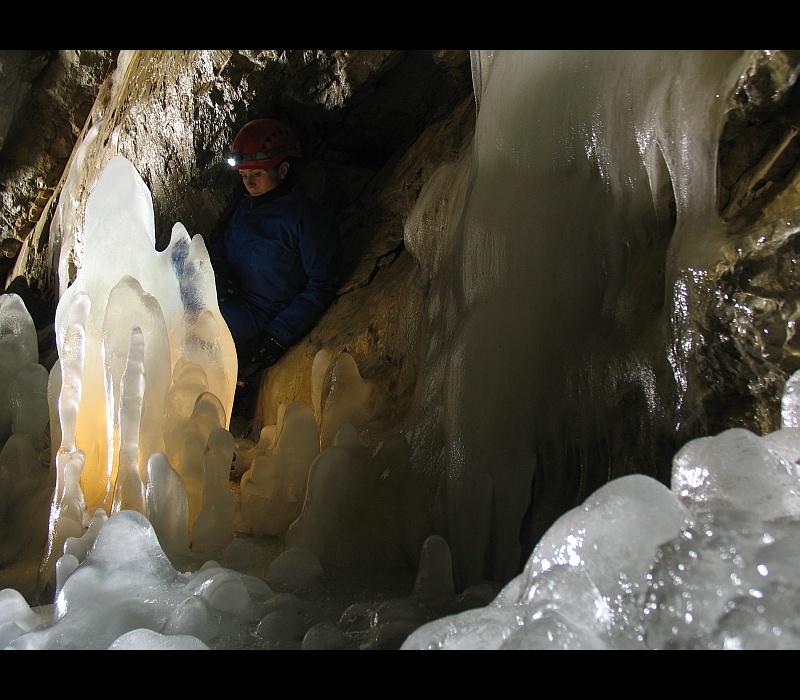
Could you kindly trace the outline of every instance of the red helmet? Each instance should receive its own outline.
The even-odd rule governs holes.
[[[249,169],[262,169],[267,170],[277,165],[287,157],[292,156],[301,157],[300,145],[294,133],[285,124],[273,119],[263,118],[248,122],[237,134],[232,145],[232,152],[228,162],[238,170]]]

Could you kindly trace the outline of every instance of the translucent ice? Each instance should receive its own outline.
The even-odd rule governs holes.
[[[56,314],[60,361],[50,374],[51,442],[55,453],[47,563],[55,569],[55,604],[31,609],[12,591],[0,591],[0,643],[14,649],[238,647],[247,642],[303,644],[299,598],[272,595],[266,579],[288,586],[309,583],[325,564],[406,564],[422,553],[415,594],[430,601],[450,595],[450,545],[463,562],[496,547],[507,550],[498,563],[518,567],[520,521],[530,498],[531,453],[515,446],[536,443],[562,387],[543,380],[562,375],[562,354],[581,353],[582,332],[598,323],[598,289],[612,306],[630,251],[645,242],[615,214],[631,200],[657,197],[664,171],[672,175],[677,216],[668,265],[676,266],[704,258],[692,222],[713,223],[716,213],[714,139],[687,120],[724,112],[720,75],[738,77],[729,52],[675,52],[676,67],[655,90],[632,90],[617,68],[641,88],[651,60],[617,64],[619,54],[523,51],[494,56],[484,70],[474,161],[438,172],[424,195],[445,199],[449,180],[458,188],[451,213],[433,203],[424,211],[440,221],[441,239],[427,240],[420,211],[411,216],[408,243],[433,281],[427,313],[430,344],[419,384],[443,419],[452,470],[446,494],[451,540],[426,539],[426,498],[411,489],[409,448],[402,434],[390,434],[373,450],[358,439],[373,416],[374,396],[350,357],[321,354],[312,369],[313,410],[327,448],[312,461],[304,507],[286,535],[287,555],[272,561],[236,539],[221,549],[230,569],[213,560],[189,574],[175,564],[189,558],[188,530],[194,522],[199,548],[216,548],[226,540],[228,503],[210,482],[221,482],[235,361],[223,346],[204,245],[176,223],[168,250],[155,253],[150,195],[125,160],[112,159],[86,208],[87,253]],[[798,648],[796,479],[800,452],[794,376],[782,401],[782,430],[762,438],[736,430],[690,445],[675,459],[674,490],[635,475],[611,482],[551,526],[524,568],[489,604],[419,626],[404,647],[431,649]],[[161,436],[141,434],[159,401],[146,398],[141,408],[142,427],[97,425],[137,411],[119,411],[134,326],[141,330],[145,351],[165,357],[163,334],[149,321],[160,316],[168,329],[169,363],[144,371],[145,393],[169,386]],[[148,454],[163,440],[139,473],[146,481],[147,518],[129,509],[107,516],[108,467],[133,458],[107,457],[126,445]],[[388,645],[421,620],[410,601],[390,601],[378,611],[357,606],[345,622],[365,628],[386,617]],[[342,643],[343,637],[324,625],[307,634],[308,646]],[[33,460],[30,445],[20,438],[9,448],[9,462]],[[23,481],[13,466],[4,477],[8,498]],[[686,391],[685,357],[674,360],[675,381]],[[686,85],[679,76],[701,74],[708,58],[708,78]],[[118,295],[144,316],[109,305]],[[619,84],[629,98],[622,115],[614,92]],[[591,221],[593,249],[585,249],[584,220]],[[579,277],[563,273],[575,268],[576,250],[585,264]],[[273,425],[263,435],[272,450],[278,438]],[[589,63],[609,79],[593,84]],[[508,298],[524,301],[524,323]],[[25,323],[10,329],[27,344]],[[118,311],[128,326],[112,333]],[[544,409],[525,413],[535,397]],[[213,515],[206,539],[205,512]],[[118,255],[133,246],[138,255]]]
[[[56,338],[64,381],[60,399],[64,409],[59,413],[65,455],[82,449],[84,462],[80,485],[88,508],[100,506],[109,512],[127,503],[144,513],[143,489],[134,483],[135,470],[144,484],[147,461],[154,451],[165,451],[180,474],[182,468],[192,479],[191,467],[165,445],[164,427],[174,428],[167,408],[173,368],[180,370],[188,363],[201,366],[207,385],[204,390],[217,398],[223,427],[228,427],[236,370],[236,357],[232,339],[218,309],[212,271],[202,236],[191,238],[181,224],[174,225],[170,242],[164,251],[156,252],[151,194],[130,161],[118,155],[108,162],[86,202],[85,256],[73,284],[64,291],[56,310]],[[126,368],[133,348],[138,348],[139,375],[128,374],[129,393],[140,391],[142,399],[130,402],[126,410],[120,404]],[[202,485],[187,484],[190,504],[189,528],[201,505]],[[175,430],[180,452],[188,449],[182,430]],[[117,470],[121,462],[126,467],[117,490]],[[127,453],[120,456],[120,447],[127,447]]]
[[[348,352],[342,352],[333,361],[327,370],[321,394],[320,416],[319,421],[320,449],[324,450],[333,443],[336,432],[343,423],[348,423],[358,429],[364,428],[374,416],[375,406],[375,389],[372,383],[362,378],[354,358]]]
[[[344,566],[401,566],[416,559],[424,541],[425,516],[424,501],[409,485],[410,458],[408,445],[403,435],[391,434],[373,452],[362,445],[354,426],[346,422],[340,427],[332,446],[320,453],[312,465],[308,480],[308,492],[300,515],[286,534],[286,546],[307,549],[315,553],[323,563]]]
[[[144,400],[145,370],[144,336],[138,326],[134,325],[131,331],[127,358],[119,385],[119,398],[116,411],[118,417],[113,418],[110,424],[115,426],[114,433],[119,435],[117,452],[119,462],[111,472],[111,482],[113,486],[113,498],[110,510],[111,514],[124,510],[134,510],[146,516],[145,487],[140,471],[139,437]]]
[[[60,585],[50,617],[44,610],[38,619],[33,619],[29,610],[11,601],[7,622],[14,622],[21,633],[7,641],[7,649],[109,649],[124,635],[145,629],[161,634],[177,635],[176,639],[159,641],[173,648],[188,643],[180,635],[193,636],[208,645],[218,634],[229,634],[240,627],[243,619],[252,619],[260,613],[262,602],[272,594],[269,588],[263,581],[221,567],[211,561],[194,573],[180,573],[170,563],[160,546],[152,526],[144,516],[134,511],[123,511],[107,519],[86,559],[79,567],[71,566]],[[191,642],[191,648],[199,648],[199,644]],[[152,640],[158,639],[150,635],[143,635]]]
[[[45,367],[37,363],[27,363],[16,372],[8,393],[11,406],[11,432],[16,435],[27,435],[33,448],[39,453],[49,448],[49,427],[50,413],[48,391],[49,375]]]
[[[258,450],[249,469],[243,476],[240,483],[242,516],[252,532],[258,535],[283,535],[299,515],[305,499],[309,472],[313,462],[319,454],[319,431],[312,411],[304,402],[294,402],[286,406],[281,406],[279,411],[276,437],[274,446]]]
[[[233,436],[225,428],[218,426],[211,431],[208,437],[206,453],[203,460],[204,481],[203,485],[202,508],[195,519],[192,529],[192,548],[197,553],[209,553],[221,550],[234,538],[233,520],[235,505],[229,486],[230,467],[233,454]]]
[[[797,516],[797,464],[800,453],[800,430],[785,427],[762,437],[740,429],[689,442],[673,459],[672,491],[645,476],[635,475],[614,480],[594,493],[581,508],[566,513],[548,531],[535,548],[522,574],[511,581],[488,606],[435,620],[412,632],[402,647],[409,649],[800,649],[798,593],[800,542],[800,521]]]
[[[162,547],[169,559],[175,565],[185,560],[189,553],[189,509],[186,488],[179,474],[172,468],[166,455],[162,452],[155,452],[148,461],[146,494],[147,516],[151,523]]]
[[[208,650],[208,646],[192,635],[163,634],[147,629],[138,629],[123,634],[109,646],[109,650],[145,650],[158,651],[181,650],[185,651]]]
[[[65,542],[70,538],[82,538],[91,521],[80,485],[80,480],[84,465],[84,454],[81,449],[68,453],[62,449],[55,455],[56,476],[49,513],[47,542],[44,559],[40,568],[40,580],[39,587],[43,590],[51,589],[55,574],[56,561],[63,555]]]
[[[611,481],[597,491],[580,507],[566,513],[546,532],[535,548],[523,572],[508,584],[489,607],[479,612],[469,612],[437,620],[414,632],[404,644],[404,648],[510,648],[514,646],[546,648],[546,640],[554,635],[554,647],[595,648],[617,648],[635,644],[641,614],[636,602],[646,584],[646,578],[657,546],[678,534],[691,514],[664,485],[647,476],[631,475]]]
[[[163,448],[163,429],[167,395],[170,385],[171,371],[169,332],[158,299],[145,292],[138,280],[126,275],[110,291],[102,333],[102,353],[105,369],[107,423],[109,427],[109,460],[113,460],[119,451],[120,430],[126,429],[136,448],[136,452],[128,457],[128,461],[134,463],[142,479],[146,478],[144,466],[152,453]],[[141,365],[141,378],[128,377],[129,394],[137,384],[141,396],[130,399],[128,411],[137,411],[124,421],[120,420],[120,404],[123,387],[123,376],[130,363],[130,352],[135,347],[139,355],[132,360]],[[117,465],[112,464],[112,486]]]
[[[288,548],[276,557],[270,565],[267,572],[267,583],[272,587],[278,589],[293,589],[307,587],[317,577],[323,574],[323,568],[318,558],[310,551],[297,548]]]
[[[652,568],[645,604],[645,637],[648,647],[654,649],[799,648],[800,634],[796,614],[798,568],[796,561],[800,539],[800,525],[797,520],[764,520],[754,512],[719,504],[705,507],[698,512],[695,523],[659,548]],[[787,612],[792,614],[779,620],[775,617]]]
[[[49,497],[52,487],[52,472],[42,463],[40,453],[34,450],[28,434],[11,434],[0,452],[0,568],[13,566],[23,560],[28,566],[32,560],[41,559],[47,540],[47,515],[49,508]]]
[[[10,389],[19,372],[29,365],[38,365],[38,342],[35,328],[32,319],[21,298],[15,294],[3,294],[0,298],[0,439],[6,440],[12,431],[12,408],[13,396]]]
[[[788,462],[762,438],[745,429],[729,429],[715,436],[691,440],[673,458],[672,489],[685,502],[692,502],[698,505],[716,502],[757,512],[766,519],[788,516],[795,518],[800,517],[800,486],[793,462]]]
[[[226,421],[224,409],[218,398],[212,392],[204,392],[198,397],[191,415],[180,434],[181,440],[175,455],[170,458],[175,470],[180,476],[186,489],[188,500],[188,516],[190,539],[195,520],[203,508],[204,490],[206,479],[205,461],[209,448],[209,442],[213,434],[219,429],[225,429]],[[229,470],[233,455],[233,440],[227,444],[227,469]],[[216,449],[223,447],[219,444]],[[218,480],[212,479],[217,484]]]
[[[209,391],[207,373],[202,366],[185,358],[181,358],[174,366],[171,383],[169,387],[168,400],[163,432],[164,446],[164,451],[172,461],[176,460],[183,437],[184,431],[189,423],[199,397],[204,393]]]
[[[781,402],[781,427],[788,428],[800,428],[800,371],[797,371],[789,377],[785,386]]]
[[[23,596],[15,590],[7,588],[0,591],[0,647],[5,647],[14,639],[38,627],[45,625],[47,621],[46,617],[32,610]]]

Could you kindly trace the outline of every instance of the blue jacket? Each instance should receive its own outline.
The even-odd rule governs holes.
[[[216,276],[229,278],[239,289],[231,298],[220,298],[220,310],[228,325],[238,350],[258,337],[270,336],[287,348],[312,328],[333,300],[341,282],[342,248],[339,230],[335,219],[304,194],[276,190],[257,197],[245,196],[238,206],[223,237],[210,248],[209,254]]]

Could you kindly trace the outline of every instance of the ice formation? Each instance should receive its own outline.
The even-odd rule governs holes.
[[[740,428],[690,442],[675,455],[670,487],[637,473],[611,481],[555,521],[536,545],[525,567],[498,592],[479,585],[456,592],[451,551],[482,547],[492,535],[517,547],[518,521],[530,494],[517,480],[495,478],[510,465],[497,458],[498,434],[513,444],[515,420],[527,431],[552,424],[524,410],[514,397],[541,394],[552,408],[553,351],[572,346],[575,328],[593,327],[592,313],[571,302],[593,293],[598,278],[620,262],[610,237],[636,210],[619,212],[612,202],[655,197],[664,175],[659,158],[668,158],[680,214],[671,266],[704,253],[686,243],[698,218],[712,220],[713,140],[685,120],[702,102],[715,115],[720,109],[716,90],[736,68],[722,51],[709,65],[709,82],[680,90],[681,75],[698,73],[693,52],[675,54],[680,65],[658,91],[631,93],[626,113],[645,117],[636,130],[619,117],[620,104],[603,102],[590,79],[598,74],[620,80],[615,55],[593,57],[610,65],[588,68],[584,52],[474,52],[480,117],[472,161],[448,167],[432,180],[427,193],[446,199],[449,181],[457,191],[442,207],[466,208],[464,231],[449,229],[438,244],[424,234],[425,215],[413,212],[407,240],[436,279],[428,311],[434,331],[427,361],[431,373],[444,373],[452,476],[448,494],[454,537],[424,539],[416,581],[405,592],[376,606],[358,601],[330,620],[325,560],[357,565],[380,558],[390,567],[420,552],[413,512],[425,499],[409,478],[409,446],[399,433],[387,435],[375,452],[360,445],[357,427],[371,420],[373,394],[346,356],[332,358],[323,350],[312,366],[313,406],[283,406],[278,426],[266,426],[257,445],[236,459],[243,475],[239,515],[260,534],[285,531],[285,548],[278,556],[230,530],[237,512],[224,479],[233,448],[227,425],[235,370],[221,332],[203,247],[177,223],[167,251],[154,252],[150,195],[128,162],[113,158],[87,204],[87,243],[79,277],[63,294],[56,319],[60,359],[46,386],[54,460],[42,459],[45,381],[34,365],[35,332],[18,298],[0,296],[0,388],[0,412],[9,433],[0,457],[0,555],[27,564],[48,545],[44,571],[52,571],[52,604],[31,607],[15,589],[0,589],[0,646],[11,649],[327,649],[348,648],[459,649],[788,649],[800,647],[798,598],[800,419],[797,373],[785,384],[780,431],[760,437]],[[581,208],[608,216],[611,224],[583,251]],[[470,362],[499,337],[508,341],[493,365]],[[576,179],[558,183],[549,166],[564,162],[565,143]],[[602,195],[585,187],[579,166],[584,151]],[[145,251],[131,269],[117,253],[134,242]],[[557,121],[574,110],[584,119],[561,138]],[[565,90],[555,60],[572,70],[573,90]],[[508,296],[528,302],[524,328]],[[483,470],[468,470],[464,454],[482,457]],[[543,296],[530,279],[553,281]],[[508,549],[498,555],[500,568],[515,558]],[[131,426],[165,426],[158,436]],[[582,276],[570,275],[581,249]],[[625,66],[641,84],[641,65]],[[13,388],[19,376],[36,390]],[[659,143],[681,146],[659,156]],[[675,381],[686,380],[678,356]],[[537,75],[536,89],[518,80]]]
[[[126,158],[117,155],[108,162],[86,202],[85,235],[87,242],[83,262],[74,281],[61,296],[55,313],[56,337],[62,374],[73,353],[80,353],[70,381],[80,385],[80,400],[74,420],[75,445],[84,452],[86,462],[81,482],[88,507],[111,510],[115,477],[119,459],[122,376],[127,367],[132,330],[137,327],[143,344],[141,392],[142,431],[136,448],[142,465],[156,449],[165,450],[163,430],[170,391],[178,391],[173,374],[188,362],[199,365],[205,373],[205,390],[216,396],[224,408],[223,427],[228,427],[236,373],[236,362],[232,339],[218,309],[212,271],[202,236],[191,237],[180,223],[173,226],[171,242],[163,252],[156,251],[152,197],[136,170]],[[74,334],[75,343],[68,343],[70,333]]]
[[[1,296],[0,349],[7,442],[0,463],[5,488],[2,515],[6,562],[19,561],[23,544],[29,559],[47,552],[39,567],[38,594],[56,600],[31,616],[21,611],[20,592],[8,590],[0,627],[10,648],[207,648],[205,643],[242,645],[248,641],[224,641],[248,625],[265,604],[270,610],[251,633],[267,647],[286,635],[286,615],[297,617],[296,603],[288,603],[289,614],[266,583],[281,587],[307,585],[323,573],[321,558],[348,562],[354,554],[342,554],[346,541],[356,542],[363,532],[401,533],[408,506],[395,492],[409,457],[403,437],[389,439],[376,458],[366,453],[355,431],[372,416],[371,390],[347,353],[333,359],[323,350],[314,361],[314,408],[299,402],[280,407],[278,424],[262,429],[262,438],[249,453],[240,451],[241,485],[238,505],[229,486],[235,439],[227,429],[236,367],[230,335],[220,317],[202,238],[193,239],[176,223],[170,245],[161,254],[153,251],[152,206],[149,193],[131,164],[119,155],[108,162],[86,206],[88,241],[83,268],[59,304],[56,319],[59,359],[49,377],[38,361],[37,338],[31,317],[16,294]],[[259,547],[235,540],[234,521],[238,514],[246,532],[258,537],[281,536],[303,519],[302,546],[291,546],[269,563]],[[356,437],[329,453],[320,449],[341,424]],[[121,243],[112,234],[123,235],[131,253],[102,266],[94,242],[106,257]],[[406,558],[403,540],[377,542],[381,557]],[[351,525],[332,527],[320,504],[337,513],[351,509]],[[343,495],[324,483],[334,465],[334,481],[348,485]],[[150,604],[141,609],[132,602],[143,588]],[[365,525],[361,512],[366,506],[379,517]],[[104,627],[78,639],[86,624]],[[37,518],[49,497],[49,515]],[[24,465],[26,479],[12,473]],[[45,456],[51,442],[53,458]],[[119,605],[120,617],[110,620]]]
[[[277,434],[272,445],[259,442],[249,468],[243,475],[240,484],[242,516],[254,535],[284,535],[292,523],[299,515],[305,498],[309,472],[313,462],[319,454],[319,430],[311,408],[302,402],[294,402],[287,406],[282,406],[278,415]]]
[[[793,394],[800,377],[799,371],[789,379],[784,395],[781,429],[761,437],[743,429],[729,429],[715,436],[690,441],[674,456],[671,489],[645,476],[631,475],[610,481],[581,506],[563,515],[539,541],[523,572],[509,583],[490,605],[438,619],[415,630],[404,643],[403,649],[705,649],[800,649],[800,608],[796,589],[800,573],[800,430],[794,427],[800,417]]]
[[[212,271],[202,236],[191,237],[181,224],[174,225],[171,240],[165,251],[156,252],[152,196],[130,161],[117,155],[108,162],[85,204],[85,239],[90,242],[75,280],[58,301],[55,323],[59,360],[51,370],[51,394],[57,397],[54,408],[56,490],[53,495],[46,560],[42,568],[41,588],[52,587],[55,564],[68,537],[80,537],[98,508],[109,515],[132,509],[148,517],[148,504],[156,509],[160,496],[152,491],[147,499],[148,464],[153,456],[177,471],[188,500],[188,540],[191,547],[194,522],[202,513],[202,548],[225,538],[209,532],[209,524],[227,513],[228,522],[217,525],[232,538],[231,505],[203,501],[204,481],[219,483],[220,464],[230,464],[233,452],[232,440],[219,440],[214,429],[227,433],[236,372],[234,343],[218,309]],[[174,521],[164,538],[174,543]]]

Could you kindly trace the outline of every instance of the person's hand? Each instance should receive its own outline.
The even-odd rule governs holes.
[[[277,341],[273,337],[269,337],[250,350],[239,369],[239,377],[246,379],[260,369],[273,365],[285,352],[285,348]]]

